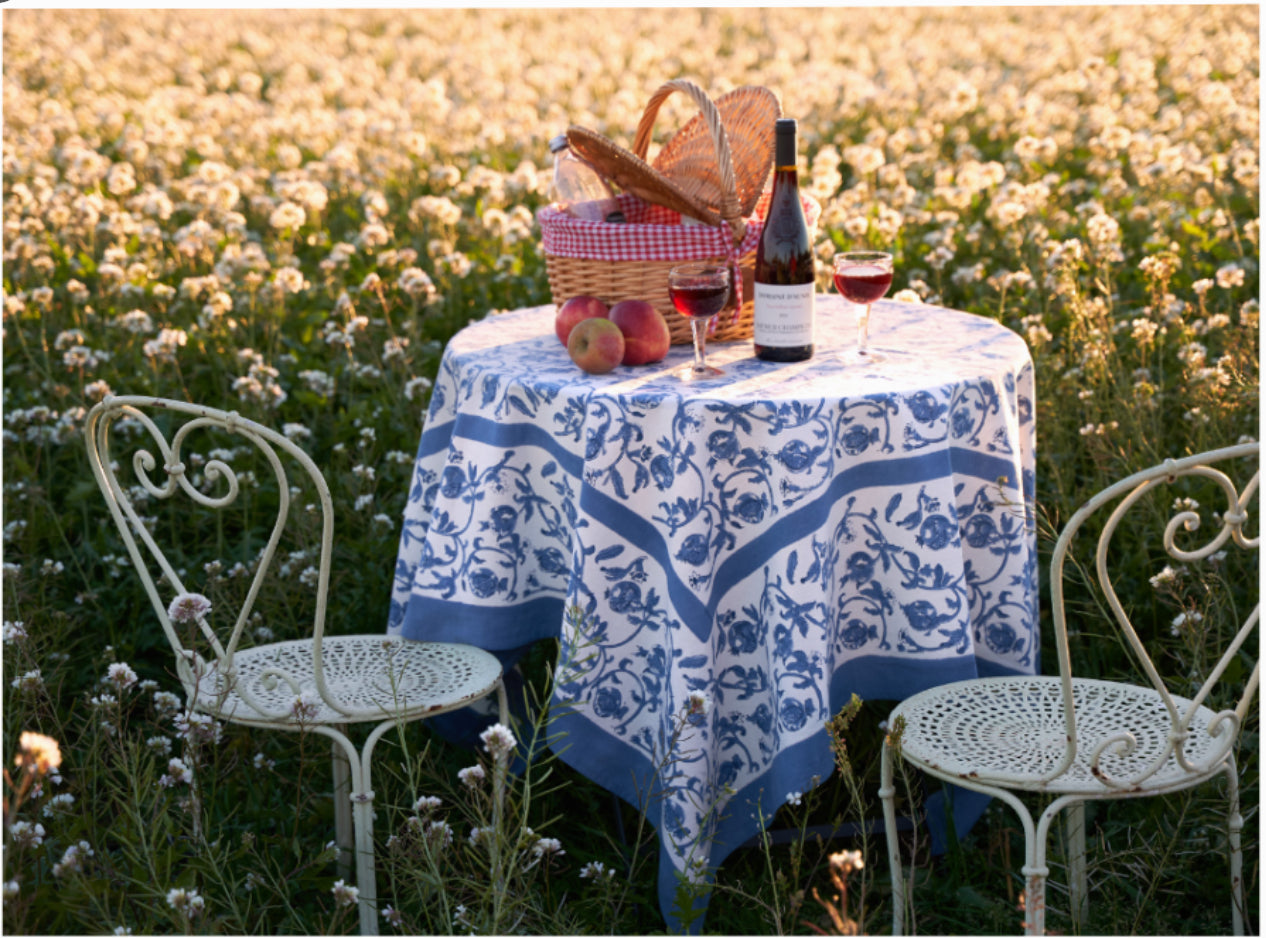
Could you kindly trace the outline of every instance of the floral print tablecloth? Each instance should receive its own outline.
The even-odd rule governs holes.
[[[727,377],[687,386],[672,375],[692,357],[688,347],[675,345],[662,363],[591,377],[574,366],[553,332],[553,305],[491,315],[456,334],[444,354],[420,443],[401,535],[389,631],[417,639],[463,641],[499,651],[559,636],[555,724],[564,761],[642,809],[661,834],[660,898],[667,915],[681,873],[701,882],[785,802],[826,779],[833,765],[823,723],[852,696],[896,700],[932,685],[973,677],[1038,671],[1036,542],[1032,514],[1034,451],[1033,368],[1024,340],[990,319],[927,305],[882,301],[872,309],[871,345],[897,350],[880,366],[846,367],[837,356],[855,339],[856,308],[832,294],[817,297],[816,355],[807,362],[779,366],[754,359],[750,342],[717,344],[708,353]]]

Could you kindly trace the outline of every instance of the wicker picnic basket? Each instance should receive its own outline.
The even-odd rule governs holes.
[[[593,295],[609,305],[628,298],[649,301],[665,318],[673,344],[691,344],[689,320],[674,311],[667,289],[668,271],[684,262],[707,262],[730,267],[734,286],[729,306],[718,315],[711,341],[747,340],[752,334],[752,301],[755,254],[769,196],[762,191],[772,166],[774,125],[781,112],[776,97],[765,88],[743,87],[720,97],[715,103],[693,82],[678,79],[663,84],[650,99],[638,127],[633,153],[580,126],[567,129],[569,144],[621,190],[618,198],[628,223],[584,222],[550,205],[537,210],[552,297],[557,305],[576,295]],[[646,164],[653,122],[662,102],[677,90],[689,95],[700,112],[663,146],[653,165]],[[816,201],[805,198],[806,216],[812,229],[820,213]],[[682,215],[692,216],[703,224],[681,224]]]

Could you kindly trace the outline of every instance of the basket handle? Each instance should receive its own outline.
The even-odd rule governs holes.
[[[729,227],[735,243],[742,240],[746,232],[746,222],[741,216],[731,153],[726,132],[719,113],[714,103],[698,85],[687,79],[675,79],[664,83],[650,98],[638,126],[632,150],[638,158],[645,160],[649,147],[653,123],[662,103],[675,91],[681,91],[689,96],[698,107],[711,134],[720,174],[722,192],[719,214]]]

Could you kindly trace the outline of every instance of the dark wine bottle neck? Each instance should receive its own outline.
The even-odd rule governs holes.
[[[776,132],[775,141],[775,166],[780,169],[790,166],[794,168],[796,161],[796,132],[784,132],[780,129]]]

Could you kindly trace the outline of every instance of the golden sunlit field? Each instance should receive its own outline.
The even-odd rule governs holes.
[[[882,247],[896,255],[895,297],[994,317],[1027,339],[1037,371],[1039,548],[1048,558],[1054,529],[1093,491],[1161,459],[1259,437],[1260,12],[1255,5],[934,8],[273,11],[3,11],[3,422],[4,930],[10,934],[349,933],[357,929],[354,896],[336,870],[326,748],[297,737],[188,722],[163,637],[113,532],[88,466],[82,431],[86,410],[109,393],[155,394],[239,411],[295,438],[325,471],[338,509],[338,550],[329,621],[385,630],[401,517],[430,388],[449,336],[491,312],[551,302],[535,212],[550,199],[550,137],[578,123],[629,147],[647,99],[666,79],[690,77],[714,97],[742,84],[768,85],[799,124],[800,184],[824,209],[816,231],[820,290],[829,289],[828,258],[842,248]],[[654,836],[598,787],[552,759],[518,780],[502,839],[517,857],[494,916],[486,853],[473,833],[487,800],[456,773],[481,758],[413,725],[408,750],[387,737],[375,764],[382,933],[647,934],[665,929],[657,903]],[[1116,804],[1091,814],[1091,933],[1216,934],[1231,930],[1222,783],[1187,793]],[[705,931],[737,935],[838,930],[812,893],[832,894],[828,855],[860,848],[866,865],[851,874],[846,917],[867,934],[890,928],[890,887],[881,836],[826,844],[809,835],[736,853],[720,870]],[[924,933],[1019,933],[1022,842],[1013,817],[995,805],[946,857],[924,863],[915,924]],[[881,704],[867,704],[849,741],[860,776],[855,793],[834,778],[777,817],[784,829],[876,815]],[[1208,655],[1206,636],[1173,621],[1187,594],[1157,589],[1146,641],[1179,686]],[[1253,715],[1240,744],[1246,880],[1253,926],[1259,897],[1259,726]],[[186,546],[192,579],[211,594],[245,562],[208,536]],[[40,732],[60,744],[60,766],[14,766],[22,732]],[[1107,643],[1072,653],[1087,677],[1114,673],[1122,654]],[[695,113],[678,94],[658,113],[655,148]],[[1048,895],[1051,932],[1072,931],[1060,867]],[[305,562],[287,564],[296,597],[306,591]],[[547,673],[547,648],[526,667],[530,684]],[[1159,570],[1133,570],[1142,588]]]

